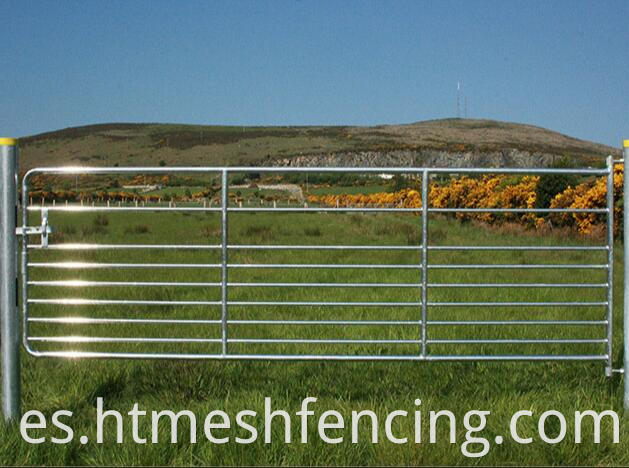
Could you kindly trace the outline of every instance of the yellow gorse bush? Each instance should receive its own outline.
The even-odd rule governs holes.
[[[360,207],[385,207],[392,206],[406,208],[421,207],[421,196],[418,191],[411,189],[405,189],[397,192],[388,193],[386,192],[369,194],[341,195],[326,195],[320,196],[310,195],[307,200],[312,203],[318,203],[325,206],[332,206],[347,207],[351,206]]]
[[[563,192],[555,196],[550,205],[551,208],[572,208],[581,209],[606,208],[606,197],[607,193],[606,182],[606,178],[602,177],[597,179],[592,183],[580,184],[574,188],[569,187]],[[588,235],[592,234],[594,227],[605,222],[605,215],[593,213],[575,213],[571,214],[562,214],[560,220],[567,225],[576,225],[580,233]],[[615,167],[613,179],[615,204],[614,209],[614,235],[620,235],[622,224],[622,206],[619,202],[622,200],[623,192],[623,167],[619,165]]]
[[[474,178],[464,176],[453,178],[446,184],[431,183],[429,194],[430,207],[437,208],[535,208],[537,196],[537,188],[540,178],[535,176],[527,176],[515,178],[503,175]],[[591,235],[595,226],[605,224],[605,215],[594,213],[555,213],[545,218],[533,213],[518,213],[456,212],[456,218],[462,220],[472,219],[487,223],[497,223],[506,221],[519,222],[531,227],[539,228],[545,225],[547,219],[555,225],[575,226],[580,234]],[[404,189],[399,191],[390,193],[384,192],[368,194],[312,195],[308,197],[309,202],[331,207],[389,207],[422,208],[421,193],[413,189]],[[606,207],[606,178],[603,177],[568,188],[554,197],[549,208],[593,209]],[[616,166],[614,172],[614,197],[617,202],[622,200],[623,178],[623,166]],[[619,235],[622,224],[622,206],[619,202],[614,208],[614,233]]]

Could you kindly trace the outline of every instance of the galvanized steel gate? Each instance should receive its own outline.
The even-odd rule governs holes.
[[[613,169],[616,162],[609,156],[606,169],[406,168],[91,168],[41,168],[29,170],[22,181],[21,272],[22,341],[27,351],[34,356],[65,357],[199,359],[407,360],[412,361],[470,360],[567,361],[604,361],[606,375],[612,376],[613,272]],[[254,172],[263,173],[313,173],[336,172],[405,174],[421,178],[421,200],[427,200],[432,176],[451,174],[507,174],[522,175],[567,174],[607,177],[607,203],[604,209],[470,208],[434,208],[423,202],[420,208],[385,206],[326,207],[322,206],[243,206],[229,202],[229,175]],[[230,214],[262,212],[285,213],[417,213],[418,245],[279,244],[267,243],[243,244],[229,242]],[[221,179],[221,197],[219,206],[113,204],[29,205],[29,179],[36,175],[163,174],[167,173],[216,174]],[[429,237],[429,218],[432,213],[476,213],[480,212],[498,215],[536,213],[590,213],[606,217],[606,243],[598,245],[442,245]],[[220,241],[214,244],[74,243],[48,242],[50,212],[213,213],[220,216]],[[12,285],[18,268],[13,262],[17,249],[16,235],[15,188],[17,147],[7,141],[2,147],[2,251],[3,259],[2,294],[3,410],[7,419],[17,416],[19,400],[19,363],[17,353],[17,288]],[[456,301],[430,300],[428,290],[511,290],[552,291],[579,290],[586,288],[605,292],[598,300],[576,301],[541,300],[512,302],[480,300]],[[235,281],[230,278],[233,272],[240,271],[350,271],[363,272],[408,270],[417,276],[415,281],[331,281]],[[419,300],[324,301],[291,299],[252,300],[232,299],[232,292],[249,288],[302,291],[339,289],[366,290],[386,298],[385,290],[400,290],[418,294]],[[341,256],[356,251],[391,252],[416,257],[417,261],[390,263],[309,263],[305,262],[279,263],[229,260],[236,252],[266,253],[282,251],[299,253],[336,252]],[[432,270],[437,277],[439,271],[465,270],[474,272],[563,271],[604,271],[604,281],[478,282],[443,282],[430,280]],[[34,270],[79,271],[162,270],[167,272],[179,269],[212,270],[219,274],[215,281],[175,281],[171,279],[121,281],[117,278],[75,279],[31,279]],[[529,263],[435,263],[429,258],[441,252],[486,253],[508,252],[532,254],[582,252],[604,255],[604,260],[590,263]],[[213,263],[193,262],[99,261],[30,261],[28,253],[39,252],[109,252],[113,255],[131,252],[197,252],[200,257],[215,251],[219,260]],[[440,336],[436,331],[455,327],[476,332],[478,327],[527,330],[526,326],[553,331],[565,326],[596,331],[592,334],[577,333],[574,338],[530,337],[489,338]],[[505,319],[501,313],[490,319],[463,319],[435,312],[446,309],[503,310],[589,310],[582,318],[524,319]],[[164,325],[166,330],[184,325],[213,327],[215,335],[205,336],[124,335],[116,334],[117,325],[139,330],[145,325]],[[149,293],[139,299],[136,291],[148,291],[152,288],[191,288],[220,290],[220,296],[210,300],[156,299]],[[127,286],[137,296],[108,298],[33,296],[30,289],[76,291],[78,286],[82,292]],[[295,338],[292,334],[243,337],[234,332],[237,328],[287,330],[304,327],[310,330],[334,329],[334,336]],[[162,315],[129,316],[75,313],[73,308],[98,310],[121,307],[161,307]],[[273,317],[232,317],[233,308],[241,310],[288,310]],[[533,353],[495,353],[494,346],[530,345],[540,348]],[[336,312],[322,318],[318,315],[303,319],[302,309],[349,311],[349,315]],[[358,338],[337,336],[348,328],[372,330]],[[432,352],[452,345],[461,350],[469,345],[482,352]],[[271,346],[271,352],[233,351],[233,347]],[[89,326],[100,326],[111,332],[106,336],[89,334]],[[31,212],[40,212],[39,227],[28,226]],[[37,307],[57,307],[61,313],[37,313]],[[202,349],[195,353],[183,348],[196,342]],[[104,350],[83,349],[81,346],[106,345]],[[559,352],[544,352],[544,346],[560,347]],[[69,327],[83,334],[60,334]],[[328,352],[331,345],[351,352]],[[181,318],[179,310],[197,310]],[[315,354],[308,349],[319,346],[325,351]],[[129,344],[131,351],[111,348]],[[377,318],[364,311],[378,310]],[[163,346],[181,347],[164,351]],[[28,237],[39,236],[39,244]],[[575,352],[562,352],[565,346]],[[206,345],[215,347],[208,353]]]

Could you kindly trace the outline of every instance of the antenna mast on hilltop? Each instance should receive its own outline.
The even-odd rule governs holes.
[[[457,118],[460,118],[460,81],[458,81],[457,84],[457,95],[456,99],[457,99],[456,103],[457,109]]]

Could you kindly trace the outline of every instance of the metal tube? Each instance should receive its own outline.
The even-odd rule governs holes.
[[[229,264],[228,267],[233,268],[261,268],[265,269],[269,268],[302,269],[312,269],[316,268],[331,269],[417,269],[421,269],[422,265],[406,264]]]
[[[85,262],[71,262],[34,262],[28,263],[28,267],[39,268],[82,269],[106,269],[131,268],[222,268],[224,264],[196,264],[198,263],[184,264],[142,263],[107,263]],[[421,269],[421,265],[405,264],[226,264],[227,268],[275,268],[298,269],[324,268],[337,269]]]
[[[443,320],[441,321],[430,321],[429,325],[450,326],[475,326],[479,325],[484,326],[510,326],[514,325],[531,326],[559,325],[560,326],[600,326],[607,325],[607,321],[603,320],[503,320],[505,321],[497,320],[482,321],[474,320]]]
[[[29,304],[70,305],[164,305],[190,306],[227,305],[242,306],[312,306],[329,307],[333,306],[364,307],[414,307],[421,306],[422,302],[359,302],[337,301],[222,301],[178,301],[144,300],[102,299],[67,298],[63,299],[55,298],[26,299]],[[429,305],[504,305],[593,305],[603,305],[607,303],[599,303],[483,303],[434,303]],[[223,314],[223,322],[226,326],[227,320]]]
[[[75,251],[79,250],[83,251],[92,250],[152,250],[214,250],[221,248],[220,244],[213,245],[159,244],[99,244],[77,243],[60,243],[56,244],[49,244],[46,250],[66,250]],[[28,247],[33,250],[38,250],[42,247],[38,245],[32,245]]]
[[[209,325],[217,325],[221,323],[221,320],[203,319],[161,319],[131,318],[101,318],[74,316],[66,316],[64,317],[29,317],[27,321],[35,323],[53,323],[69,325],[102,324],[169,324],[167,325],[178,324]]]
[[[155,300],[135,300],[113,299],[94,299],[72,298],[59,299],[59,298],[35,298],[26,300],[30,304],[70,305],[146,305],[191,306],[223,305],[223,301],[177,301]]]
[[[228,215],[227,211],[229,198],[228,195],[228,171],[223,169],[222,174],[221,196],[222,200],[221,213],[221,268],[221,317],[222,355],[228,355],[228,302],[228,288],[227,284],[228,278],[227,266],[228,258],[228,251],[227,247],[228,239]]]
[[[434,344],[514,344],[598,344],[607,343],[607,339],[603,338],[598,339],[437,339],[429,340],[429,343]]]
[[[67,343],[105,343],[109,342],[126,343],[219,343],[223,340],[219,338],[178,338],[180,337],[166,338],[136,337],[101,337],[79,336],[38,336],[34,337],[28,337],[29,341]],[[230,338],[228,341],[232,343],[267,344],[380,344],[416,344],[421,342],[419,340],[387,339],[299,339],[295,338],[285,339],[281,338],[277,339],[273,338],[268,339],[262,338]]]
[[[221,249],[221,245],[167,244],[98,244],[76,243],[61,243],[59,244],[49,244],[46,250],[127,250],[131,249],[144,250],[162,250],[216,250]],[[228,250],[377,250],[381,251],[392,250],[416,250],[417,246],[381,245],[228,245]],[[41,249],[41,246],[33,245],[30,249]]]
[[[420,302],[370,302],[328,301],[229,301],[227,304],[237,306],[308,306],[331,307],[343,306],[352,307],[417,307],[423,304]]]
[[[19,351],[19,330],[17,300],[17,238],[16,234],[17,222],[17,164],[18,150],[16,141],[8,138],[0,138],[0,263],[0,290],[1,330],[0,334],[2,357],[2,409],[5,422],[13,421],[19,418],[20,408],[20,374]]]
[[[49,244],[46,250],[131,250],[135,249],[140,250],[146,249],[151,250],[217,250],[221,248],[221,244],[209,245],[181,244],[103,244],[81,243],[60,243],[58,244]],[[377,250],[381,251],[392,250],[416,250],[422,246],[394,245],[260,245],[228,245],[228,250]],[[448,250],[463,251],[604,251],[608,250],[608,245],[600,246],[433,246],[429,245],[427,250],[444,251]],[[35,244],[28,247],[33,250],[43,249],[40,245]]]
[[[467,212],[474,213],[603,213],[607,212],[607,209],[597,208],[588,209],[566,208],[547,209],[545,208],[432,208],[428,211],[439,213],[463,213]]]
[[[175,168],[153,167],[96,167],[67,166],[63,167],[33,168],[26,173],[25,178],[37,174],[137,174],[141,173],[162,174],[175,172],[182,173],[220,173],[225,169],[221,167],[179,167]],[[553,174],[596,175],[602,176],[607,174],[606,169],[566,169],[544,168],[430,168],[430,173],[449,174],[511,174],[530,175]],[[382,173],[399,174],[420,174],[428,168],[420,168],[410,167],[406,168],[390,167],[256,167],[254,172],[263,173],[363,173],[378,174]],[[230,167],[229,171],[233,173],[248,173],[252,171],[252,167]]]
[[[607,165],[608,173],[606,179],[606,197],[607,215],[606,219],[607,243],[608,244],[607,257],[608,268],[607,271],[607,281],[608,285],[607,292],[607,314],[606,318],[608,322],[607,329],[607,347],[606,351],[608,358],[605,369],[605,374],[608,378],[612,376],[612,362],[613,310],[613,270],[614,258],[613,254],[614,238],[614,161],[612,156],[608,156],[607,161]]]
[[[70,325],[99,324],[169,324],[220,325],[223,321],[208,319],[150,319],[140,318],[136,319],[122,318],[66,317],[31,317],[27,320],[31,322],[46,323],[54,323]],[[421,323],[417,321],[401,320],[290,320],[239,319],[241,320],[228,320],[228,324],[239,325],[298,325],[302,326],[319,325],[346,326],[344,325],[359,326],[417,326]]]
[[[429,283],[428,288],[608,288],[610,284],[606,283],[433,283]]]
[[[40,211],[44,210],[60,212],[100,212],[104,211],[111,212],[119,211],[176,212],[198,211],[205,212],[216,212],[223,211],[219,208],[181,207],[134,206],[130,207],[102,206],[77,206],[72,205],[51,207],[31,206],[27,207],[29,211]],[[398,208],[388,207],[340,207],[336,208],[314,207],[287,207],[269,208],[247,207],[228,207],[227,212],[350,212],[420,212],[423,208],[403,207]],[[431,208],[429,212],[442,213],[463,213],[467,212],[496,213],[606,213],[606,209],[595,208],[591,209],[578,209],[574,208],[558,209],[524,208]]]
[[[295,287],[302,288],[306,287],[321,288],[416,288],[417,285],[413,283],[337,283],[302,283],[298,282],[292,283],[271,282],[267,283],[262,283],[228,282],[228,287],[278,287],[282,288],[287,287]]]
[[[149,205],[145,206],[127,206],[123,207],[111,206],[90,206],[70,205],[68,206],[45,207],[37,206],[29,206],[28,211],[40,211],[43,209],[47,209],[51,211],[68,212],[105,212],[127,211],[140,212],[142,211],[151,212],[221,212],[222,208],[184,207],[161,207]],[[286,208],[282,207],[274,208],[266,208],[228,207],[227,212],[416,212],[421,211],[421,208],[411,208],[407,207],[403,208],[377,207],[370,208],[350,207],[328,208],[319,208],[298,207]]]
[[[300,207],[284,208],[280,207],[276,208],[262,208],[232,207],[227,210],[233,212],[322,212],[326,213],[331,212],[396,212],[405,213],[420,212],[422,208],[403,207],[399,208],[383,207],[340,207],[336,208],[308,207]]]
[[[152,282],[120,281],[97,281],[75,280],[52,280],[50,281],[29,281],[28,284],[34,286],[59,287],[155,287],[218,287],[222,286],[222,282]],[[291,287],[353,288],[415,288],[418,286],[413,283],[302,283],[298,282],[294,283],[288,283],[274,282],[264,283],[228,282],[227,287],[278,287],[282,288]],[[571,285],[560,284],[555,287],[570,287]],[[577,285],[573,287],[584,286],[585,285]],[[595,284],[591,287],[597,287]]]
[[[21,272],[22,284],[22,344],[28,351],[28,343],[26,338],[29,334],[29,323],[28,319],[29,315],[29,308],[27,299],[29,287],[28,282],[28,251],[29,239],[27,235],[22,235],[22,242]],[[21,208],[22,212],[22,231],[25,232],[27,228],[29,219],[27,210],[29,198],[29,189],[28,180],[25,176],[22,183],[22,204]]]
[[[280,360],[303,361],[323,360],[328,361],[588,361],[607,360],[607,355],[473,355],[431,355],[424,357],[417,355],[395,355],[373,354],[369,355],[315,354],[232,354],[225,355],[219,354],[161,353],[130,353],[108,352],[70,351],[37,351],[27,348],[30,355],[41,357],[54,357],[72,359],[84,358],[99,359],[159,359],[182,360],[204,360],[208,359],[221,360],[253,360],[276,361]]]
[[[623,323],[623,336],[624,358],[623,368],[624,370],[624,407],[625,411],[629,410],[629,272],[629,211],[626,206],[629,202],[628,192],[629,194],[629,178],[626,173],[626,168],[625,166],[623,181],[623,225],[624,273],[624,286]],[[625,161],[629,159],[629,139],[623,141],[623,157]]]
[[[28,337],[28,341],[33,342],[66,343],[219,343],[223,340],[219,338],[163,338],[139,337],[101,337],[79,336],[36,336],[32,337]]]
[[[428,179],[428,171],[422,172],[422,230],[421,253],[421,264],[422,268],[421,279],[421,346],[420,355],[424,358],[427,354],[427,308],[428,304],[427,299],[427,272],[428,258],[427,254],[428,234]]]
[[[608,249],[607,245],[602,246],[429,246],[428,250],[445,250],[468,251],[499,251],[497,250],[506,251],[604,251]]]
[[[377,250],[381,251],[394,250],[416,250],[417,246],[399,245],[228,245],[228,249],[239,250]]]
[[[28,267],[37,268],[81,269],[107,269],[130,268],[200,268],[204,269],[209,268],[220,268],[223,264],[196,264],[198,263],[184,264],[142,263],[107,263],[85,262],[76,262],[71,261],[67,262],[34,262],[26,264]]]
[[[429,302],[427,305],[437,307],[584,307],[607,306],[609,302],[603,301],[598,302]]]
[[[220,325],[222,320],[202,319],[170,319],[124,318],[101,318],[74,316],[64,317],[29,317],[28,322],[51,323],[58,323],[72,325],[113,323],[146,324],[211,324]],[[473,320],[469,321],[461,320],[437,320],[428,322],[429,325],[444,326],[544,326],[548,325],[559,326],[606,326],[608,321],[602,320],[495,320],[491,321],[481,320]],[[284,320],[242,319],[240,320],[229,320],[228,324],[243,325],[341,325],[378,326],[416,326],[421,325],[421,321],[401,320]]]
[[[98,281],[76,280],[52,280],[48,281],[28,281],[28,286],[59,287],[141,287],[219,287],[223,283],[215,282],[165,282],[157,281],[153,282],[145,281]]]
[[[428,269],[607,269],[609,265],[605,264],[435,264],[428,266]]]
[[[28,206],[27,211],[40,211],[45,210],[59,212],[138,212],[144,211],[151,212],[221,212],[220,208],[185,207],[163,207],[147,205],[148,206],[124,206],[120,207],[116,206],[91,206],[70,205],[66,206],[48,206],[44,207],[40,206]]]
[[[279,344],[417,344],[421,342],[419,340],[401,339],[316,339],[282,338],[278,339],[272,338],[267,339],[263,338],[239,338],[237,339],[230,339],[230,342],[239,343],[266,344],[278,343]]]
[[[165,287],[218,287],[223,284],[219,282],[182,282],[140,281],[98,281],[76,280],[38,280],[34,281],[28,281],[28,285],[44,287]],[[418,284],[410,283],[306,283],[296,282],[292,283],[274,282],[254,282],[250,283],[244,282],[227,282],[228,287],[277,287],[281,288],[294,287],[348,288],[416,288]],[[427,288],[608,288],[608,283],[428,283]]]

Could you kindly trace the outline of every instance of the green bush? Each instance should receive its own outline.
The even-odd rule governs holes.
[[[570,186],[574,187],[579,183],[579,179],[576,175],[570,174],[542,174],[540,178],[536,191],[536,208],[549,208],[552,199],[558,194],[562,192]],[[569,168],[574,167],[574,162],[570,159],[564,157],[552,166],[554,168]]]

